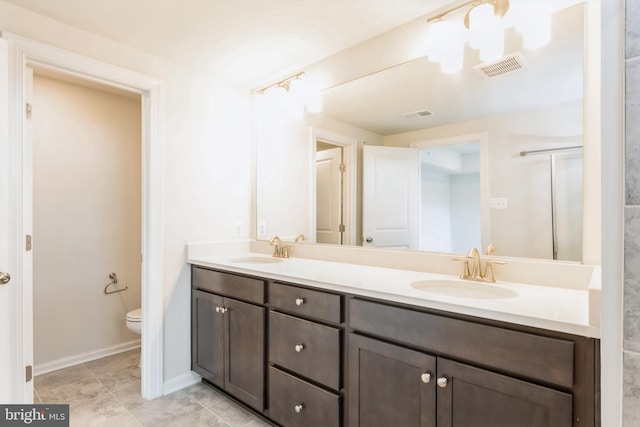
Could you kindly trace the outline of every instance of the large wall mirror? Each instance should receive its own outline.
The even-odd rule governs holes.
[[[581,261],[582,256],[584,51],[585,4],[579,1],[564,1],[564,6],[552,15],[552,42],[540,49],[524,49],[521,36],[512,28],[505,30],[505,56],[500,68],[477,67],[481,62],[476,51],[466,47],[463,71],[455,74],[443,74],[438,66],[423,56],[324,89],[324,111],[301,119],[278,114],[256,102],[257,169],[257,239],[268,239],[276,235],[289,240],[303,233],[311,243],[340,244],[440,252],[463,253],[472,247],[484,248],[491,242],[503,256]]]

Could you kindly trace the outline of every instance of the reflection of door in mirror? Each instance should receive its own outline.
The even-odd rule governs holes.
[[[471,247],[482,248],[481,223],[480,150],[478,141],[419,149],[411,148],[366,146],[363,150],[364,183],[363,198],[363,215],[364,245],[368,246],[452,253],[466,253]]]
[[[374,146],[363,146],[363,246],[396,249],[419,249],[420,207],[419,199],[420,181],[420,164],[419,153],[417,149],[409,148]]]
[[[343,148],[318,140],[316,155],[316,243],[343,244],[345,228],[343,220],[344,171],[343,154]]]

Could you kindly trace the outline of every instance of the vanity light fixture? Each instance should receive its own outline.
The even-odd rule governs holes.
[[[470,47],[478,50],[481,61],[486,62],[496,61],[504,55],[504,37],[505,29],[515,25],[515,30],[522,34],[524,48],[531,49],[542,47],[551,40],[551,11],[544,8],[544,2],[530,2],[523,0],[477,0],[471,0],[466,2],[428,19],[429,29],[427,44],[427,53],[431,61],[439,64],[443,73],[455,73],[463,70],[464,46],[468,42]]]
[[[261,95],[266,95],[273,98],[274,101],[290,113],[293,117],[301,118],[305,111],[315,113],[321,112],[323,107],[321,90],[313,85],[311,79],[302,80],[304,72],[300,72],[292,76],[258,90],[257,93]]]

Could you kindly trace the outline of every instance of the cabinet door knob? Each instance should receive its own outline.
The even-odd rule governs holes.
[[[221,307],[217,306],[215,310],[216,310],[217,313],[221,313],[220,312]]]
[[[421,381],[426,384],[428,384],[431,380],[432,376],[431,373],[427,372],[428,373],[423,373],[421,376]]]
[[[302,305],[306,302],[305,298],[296,298],[295,303],[297,306],[301,306]]]
[[[224,314],[228,311],[228,309],[224,307],[220,307],[220,311],[223,315]]]
[[[297,413],[301,413],[305,407],[303,403],[299,404],[294,406],[294,411]]]
[[[303,344],[299,344],[295,345],[295,351],[299,353],[303,350],[305,349],[305,345]]]
[[[437,385],[442,388],[444,388],[446,387],[448,383],[448,379],[445,377],[441,377],[437,379]]]

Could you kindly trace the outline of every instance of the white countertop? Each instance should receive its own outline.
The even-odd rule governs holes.
[[[215,254],[206,254],[199,251],[189,251],[188,263],[196,265],[305,285],[319,288],[456,313],[596,338],[600,338],[600,328],[590,323],[590,297],[594,294],[587,288],[579,289],[541,286],[499,281],[489,286],[511,290],[509,297],[495,298],[470,298],[447,295],[413,288],[410,283],[426,280],[457,280],[455,276],[397,269],[300,258],[288,258],[276,263],[237,262],[241,259],[265,257],[272,258],[268,255],[241,251]],[[483,282],[476,285],[483,286]]]

